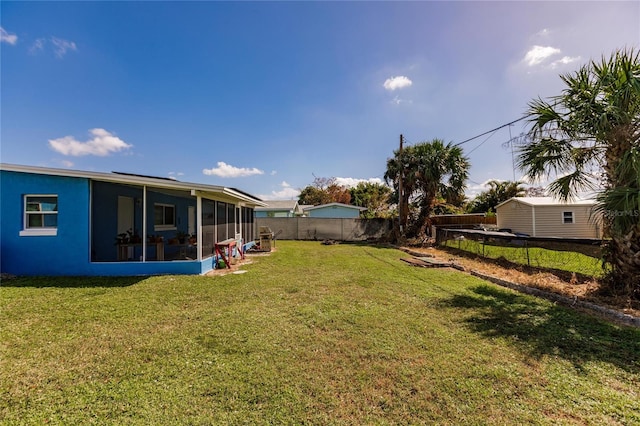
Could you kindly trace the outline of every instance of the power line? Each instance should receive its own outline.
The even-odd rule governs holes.
[[[498,129],[495,129],[487,138],[474,148],[466,154],[469,155],[480,147],[492,137]]]
[[[404,136],[403,135],[404,145],[407,146],[415,145],[416,144],[412,141],[408,139]]]
[[[520,118],[495,128],[473,137],[465,140],[456,144],[453,145],[455,146],[459,146],[461,145],[469,142],[480,137],[496,131],[503,128],[528,118],[527,116],[524,116]]]

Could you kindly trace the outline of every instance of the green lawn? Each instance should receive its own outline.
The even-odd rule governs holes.
[[[456,271],[413,268],[398,260],[405,255],[397,250],[356,245],[324,246],[316,242],[278,242],[276,252],[244,267],[248,273],[221,277],[167,276],[146,278],[22,279],[3,282],[0,291],[0,423],[5,424],[358,424],[640,424],[640,330],[615,326],[532,297],[517,294]]]

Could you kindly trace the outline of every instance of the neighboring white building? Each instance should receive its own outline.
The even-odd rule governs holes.
[[[595,200],[578,200],[565,203],[550,197],[514,197],[496,206],[497,225],[499,229],[508,229],[515,233],[521,233],[536,237],[602,238],[602,216],[595,209]]]
[[[298,205],[299,211],[297,214],[297,216],[303,217],[307,217],[307,215],[305,212],[305,210],[309,208],[314,207],[314,205],[312,204],[304,205],[300,205],[300,204]]]
[[[265,202],[269,205],[265,207],[260,207],[255,210],[255,215],[257,218],[274,217],[294,217],[302,213],[297,200],[271,200]]]

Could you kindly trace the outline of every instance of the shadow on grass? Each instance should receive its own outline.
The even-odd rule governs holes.
[[[510,338],[534,359],[545,355],[561,357],[572,363],[578,370],[582,370],[585,363],[592,361],[609,363],[629,372],[640,373],[640,330],[626,327],[620,327],[583,315],[567,308],[543,303],[529,297],[513,293],[486,285],[482,285],[471,289],[472,295],[455,295],[443,302],[446,307],[470,308],[470,315],[465,321],[470,329],[488,337],[503,337]]]
[[[46,288],[89,288],[126,287],[134,285],[146,279],[148,277],[90,277],[86,276],[82,277],[77,277],[15,277],[4,279],[0,282],[0,287],[23,287]]]

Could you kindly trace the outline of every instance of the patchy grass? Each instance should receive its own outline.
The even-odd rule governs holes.
[[[447,247],[407,247],[402,250],[408,250],[416,253],[451,261],[471,271],[475,270],[501,279],[582,300],[587,301],[634,316],[640,317],[640,301],[633,300],[627,296],[615,296],[601,290],[601,285],[596,278],[587,277],[556,270],[552,272],[546,270],[513,263],[499,259],[489,259]]]
[[[243,275],[105,279],[71,278],[10,280],[0,288],[0,416],[2,424],[108,424],[256,424],[412,424],[639,424],[640,420],[640,331],[611,325],[538,299],[510,292],[456,271],[412,268],[397,260],[404,255],[397,250],[355,245],[323,246],[316,242],[278,242],[278,252],[255,260]]]
[[[458,241],[450,240],[445,243],[444,247],[452,248],[491,259],[503,259],[513,263],[553,271],[562,271],[579,274],[590,277],[601,277],[604,272],[602,260],[577,252],[564,250],[557,250],[539,247],[509,246],[488,243],[483,245],[480,241],[466,239]]]

